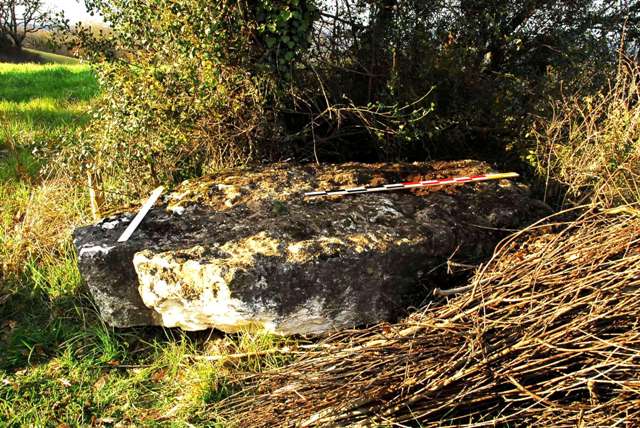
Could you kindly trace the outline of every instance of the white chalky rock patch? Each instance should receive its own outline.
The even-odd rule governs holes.
[[[114,248],[114,246],[102,246],[98,245],[96,246],[86,246],[81,248],[79,252],[79,257],[90,257],[94,256],[98,254],[108,254],[110,250]]]
[[[167,209],[177,215],[183,215],[185,211],[185,207],[181,206],[172,206]]]
[[[111,230],[115,228],[120,222],[120,221],[116,219],[116,220],[104,222],[101,226],[104,229]]]
[[[201,330],[213,326],[229,333],[250,329],[273,331],[274,327],[275,314],[265,308],[257,314],[242,301],[232,297],[228,284],[234,277],[235,269],[228,269],[217,264],[214,260],[209,263],[203,263],[193,260],[182,263],[173,259],[173,253],[152,254],[146,250],[135,255],[133,261],[139,280],[139,292],[145,305],[157,311],[162,316],[162,325],[169,327],[180,327],[187,330]]]

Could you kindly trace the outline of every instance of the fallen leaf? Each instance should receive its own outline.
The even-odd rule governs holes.
[[[104,386],[107,382],[107,377],[108,376],[104,375],[100,377],[93,385],[94,390],[99,390],[104,387]]]
[[[151,380],[152,380],[155,382],[159,382],[164,379],[164,378],[166,374],[166,370],[162,369],[160,369],[152,374],[151,376]]]

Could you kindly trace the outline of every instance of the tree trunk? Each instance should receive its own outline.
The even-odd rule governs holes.
[[[394,9],[397,4],[397,0],[381,0],[377,2],[378,9],[372,20],[370,28],[371,45],[370,43],[371,53],[369,69],[368,99],[370,102],[375,100],[381,88],[385,86],[389,77],[390,65],[391,61],[388,54],[390,52],[389,39],[389,33],[394,15]]]

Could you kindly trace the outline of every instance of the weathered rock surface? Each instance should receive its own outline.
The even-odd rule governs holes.
[[[488,257],[506,229],[518,228],[549,212],[545,205],[531,198],[526,186],[508,180],[413,191],[401,191],[308,200],[301,196],[306,191],[357,185],[371,185],[437,177],[478,174],[491,171],[487,164],[471,161],[413,164],[351,164],[321,167],[280,164],[252,172],[239,170],[184,184],[150,212],[128,243],[115,242],[135,213],[113,216],[93,226],[77,229],[74,235],[80,269],[105,321],[113,326],[160,325],[195,330],[213,327],[229,332],[250,328],[262,328],[281,333],[315,333],[393,318],[410,306],[419,305],[434,286],[435,274],[449,258],[472,264]]]

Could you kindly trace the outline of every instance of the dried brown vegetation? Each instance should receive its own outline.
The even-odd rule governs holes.
[[[0,279],[18,274],[25,269],[25,264],[29,259],[42,260],[57,256],[61,252],[67,251],[69,235],[74,226],[83,220],[85,211],[83,190],[73,186],[68,180],[52,180],[35,185],[31,190],[31,194],[26,195],[23,188],[7,189],[15,191],[14,205],[6,205],[6,224],[0,224],[0,231],[2,235],[2,248],[0,248]]]
[[[580,204],[588,201],[609,206],[640,200],[640,188],[637,181],[640,176],[640,67],[637,62],[621,59],[616,78],[596,95],[567,97],[554,104],[554,113],[551,117],[539,120],[535,134],[537,141],[537,155],[540,175],[545,176],[549,182],[561,184],[566,190],[566,200]],[[552,193],[558,189],[551,186]]]
[[[492,260],[477,272],[471,283],[471,291],[414,315],[395,325],[379,325],[366,330],[339,333],[290,366],[241,381],[244,391],[222,403],[222,410],[242,426],[320,426],[397,425],[420,422],[422,426],[482,426],[510,423],[538,426],[610,426],[640,422],[640,218],[632,207],[612,211],[584,213],[577,221],[565,222],[554,216],[512,236],[499,247]]]

